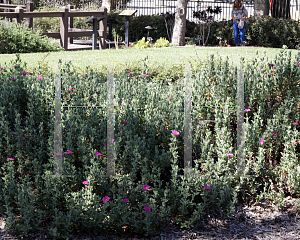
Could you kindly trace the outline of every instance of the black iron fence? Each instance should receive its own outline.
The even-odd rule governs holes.
[[[134,9],[138,10],[135,16],[146,15],[154,15],[168,12],[172,14],[176,11],[176,6],[177,0],[132,0],[127,4],[126,9]],[[210,5],[213,9],[218,6],[221,7],[222,11],[221,13],[215,16],[214,20],[219,21],[232,19],[231,15],[233,6],[233,0],[220,0],[222,1],[217,0],[205,1],[192,0],[188,2],[187,13],[187,19],[190,21],[197,21],[193,16],[193,11],[205,10]],[[295,20],[300,20],[299,15],[299,8],[298,1],[296,0],[290,2],[291,18]],[[248,12],[248,16],[254,16],[254,4],[253,0],[242,1]],[[271,10],[269,14],[271,16]]]
[[[137,10],[137,13],[133,16],[148,15],[155,15],[168,12],[172,15],[176,10],[176,6],[177,0],[112,0],[113,7],[117,10],[126,10],[124,9],[133,10]],[[188,4],[187,11],[187,19],[190,21],[197,21],[193,16],[193,11],[205,10],[210,5],[213,9],[218,6],[221,7],[222,11],[221,13],[215,16],[214,21],[219,21],[232,19],[231,14],[234,0],[212,0],[208,1],[190,0]],[[299,12],[300,8],[298,0],[290,0],[290,13],[292,19],[300,21]],[[102,6],[102,0],[98,0],[97,2],[93,0],[80,0],[80,1],[84,9],[90,6]],[[248,16],[254,15],[254,0],[242,0],[244,5],[248,12]],[[70,3],[76,0],[53,0],[53,2]],[[28,0],[15,0],[14,2],[18,4],[25,5]],[[30,0],[33,1],[39,1],[40,3],[47,2],[48,5],[52,1],[40,0]],[[0,0],[1,1],[12,1],[10,0]],[[271,15],[271,12],[268,14]]]

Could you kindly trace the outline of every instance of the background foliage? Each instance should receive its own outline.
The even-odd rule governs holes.
[[[4,20],[0,20],[0,54],[21,53],[43,52],[52,51],[57,51],[62,50],[58,43],[50,43],[51,39],[45,36],[41,36],[39,31],[33,31],[32,29],[25,27],[25,21],[21,24],[16,24],[15,22],[9,23],[11,22],[5,22]]]

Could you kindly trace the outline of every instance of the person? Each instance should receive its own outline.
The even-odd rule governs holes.
[[[240,30],[241,40],[242,46],[245,46],[244,41],[245,43],[245,29],[246,23],[245,18],[248,17],[248,13],[246,9],[243,5],[241,1],[242,0],[235,0],[234,3],[232,11],[233,26],[234,30],[235,42],[236,46],[238,46],[239,40],[238,42],[239,30]],[[244,25],[242,29],[237,28],[240,22],[240,21],[244,21]]]

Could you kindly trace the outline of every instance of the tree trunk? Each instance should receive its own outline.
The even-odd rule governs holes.
[[[255,19],[256,19],[260,18],[264,16],[268,16],[269,14],[270,4],[270,0],[255,0],[254,3],[254,15]]]
[[[102,3],[102,7],[106,7],[107,9],[108,14],[109,12],[116,9],[116,0],[103,0]]]
[[[177,4],[175,18],[175,22],[174,26],[172,39],[171,43],[177,46],[185,46],[185,41],[186,21],[186,16],[187,6],[188,0],[177,0]]]
[[[290,17],[290,0],[272,0],[271,13],[272,17],[277,18],[277,19],[280,18],[289,19]]]

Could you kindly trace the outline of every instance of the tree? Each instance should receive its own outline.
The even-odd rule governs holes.
[[[177,3],[175,17],[175,22],[172,39],[171,43],[177,46],[183,46],[185,45],[185,41],[186,21],[186,15],[187,5],[189,0],[177,0]]]
[[[279,18],[289,19],[290,17],[290,0],[272,0],[271,11],[271,16],[278,19]]]

